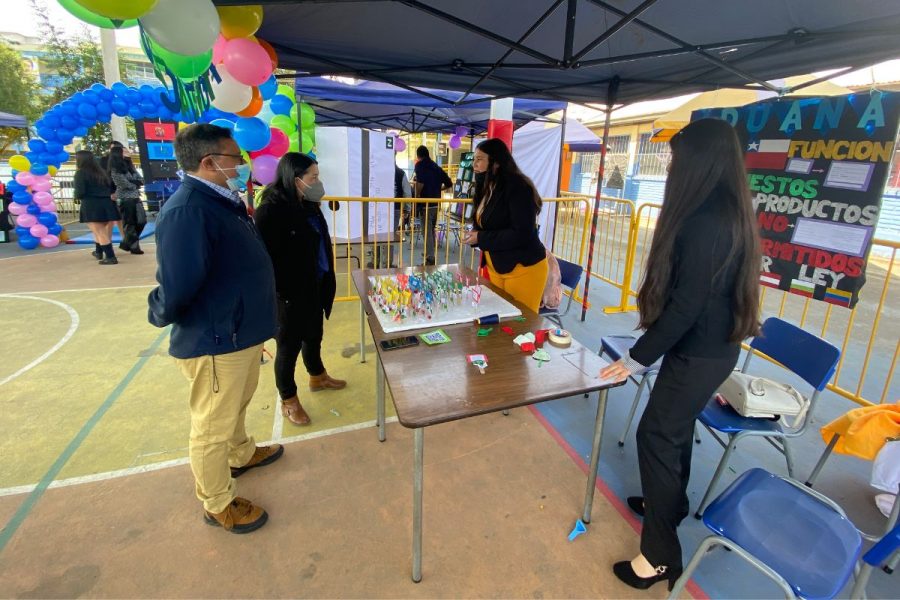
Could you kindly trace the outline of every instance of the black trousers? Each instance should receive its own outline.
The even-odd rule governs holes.
[[[140,236],[145,226],[145,222],[139,222],[138,213],[138,207],[139,199],[123,199],[119,201],[120,203],[123,229],[121,247],[126,250],[135,250],[139,249],[139,242]]]
[[[310,311],[308,307],[302,307],[295,302],[279,299],[278,304],[279,330],[276,336],[277,349],[274,365],[276,386],[282,399],[287,399],[297,395],[297,385],[295,379],[295,372],[298,356],[302,354],[303,363],[309,375],[316,376],[326,372],[321,357],[321,344],[323,337],[324,312],[320,309]]]
[[[722,384],[737,363],[737,349],[733,357],[717,358],[686,357],[672,352],[665,356],[645,410],[637,430],[637,451],[645,509],[641,539],[641,552],[653,566],[666,566],[672,571],[680,572],[683,566],[681,546],[677,534],[677,527],[690,511],[686,490],[690,475],[694,425],[697,418],[718,387]]]

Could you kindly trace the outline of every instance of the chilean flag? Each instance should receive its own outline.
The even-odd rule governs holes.
[[[791,140],[779,139],[781,140],[762,140],[750,143],[745,156],[745,164],[747,169],[757,169],[784,170],[787,162],[789,149]]]

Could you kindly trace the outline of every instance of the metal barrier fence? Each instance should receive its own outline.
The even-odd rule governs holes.
[[[899,242],[875,239],[866,272],[866,284],[854,309],[850,310],[787,292],[764,287],[761,291],[760,308],[763,317],[776,316],[789,321],[830,341],[841,349],[841,356],[833,380],[827,385],[828,389],[861,405],[868,405],[896,401],[900,396],[897,384],[892,387],[900,346],[900,299],[897,286],[900,275],[896,269]],[[634,270],[629,295],[635,296],[645,269],[650,244],[661,204],[644,204],[637,211],[635,236],[632,248]],[[885,360],[872,360],[880,356]]]
[[[52,179],[53,185],[52,192],[57,208],[60,223],[65,224],[77,221],[79,220],[80,204],[74,199],[74,169],[60,169]]]

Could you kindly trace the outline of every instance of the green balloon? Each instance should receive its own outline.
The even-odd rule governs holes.
[[[300,141],[299,137],[290,137],[289,152],[300,152]]]
[[[276,93],[279,94],[284,95],[296,101],[295,91],[293,87],[282,84],[278,85]]]
[[[289,115],[290,117],[295,123],[298,122],[298,109],[297,104],[295,104],[291,107]]]
[[[101,28],[112,29],[121,29],[133,27],[138,25],[137,19],[117,20],[102,16],[92,12],[79,4],[74,0],[58,0],[59,4],[66,10],[74,16],[84,22]]]
[[[209,69],[212,61],[212,49],[200,55],[190,56],[178,54],[165,49],[150,38],[150,48],[155,57],[161,60],[176,76],[185,81],[194,81]]]
[[[301,136],[301,151],[304,153],[309,153],[313,148],[314,144],[312,139],[305,131]]]
[[[305,103],[300,103],[299,106],[301,128],[305,129],[314,127],[315,123],[315,113],[312,107]]]
[[[297,129],[296,122],[286,115],[276,115],[269,122],[269,126],[281,130],[290,137]]]

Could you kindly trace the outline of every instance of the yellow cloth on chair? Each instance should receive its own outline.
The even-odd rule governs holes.
[[[900,437],[900,401],[894,404],[868,406],[851,410],[820,429],[823,439],[827,445],[835,433],[841,436],[834,448],[835,452],[856,456],[868,460],[874,459],[888,438]]]

